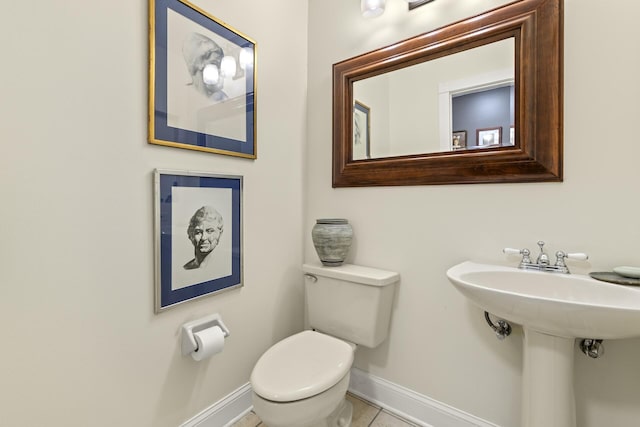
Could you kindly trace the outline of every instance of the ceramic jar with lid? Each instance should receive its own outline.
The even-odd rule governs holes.
[[[348,253],[352,243],[353,234],[353,230],[347,219],[331,218],[326,219],[317,219],[312,231],[312,239],[317,253],[323,265],[328,266],[338,266],[343,263]]]

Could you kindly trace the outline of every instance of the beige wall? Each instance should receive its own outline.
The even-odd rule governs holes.
[[[403,1],[389,0],[386,14],[375,20],[361,20],[356,2],[340,0],[309,0],[309,43],[307,44],[307,3],[297,0],[215,2],[199,0],[197,4],[258,41],[258,160],[253,161],[146,144],[147,3],[120,0],[98,3],[69,0],[54,2],[11,2],[0,15],[3,63],[0,84],[0,225],[0,321],[3,326],[0,359],[0,424],[14,426],[175,426],[247,382],[252,365],[267,346],[302,327],[300,262],[317,258],[308,235],[316,217],[349,217],[357,236],[349,261],[401,271],[402,277],[389,340],[376,350],[358,349],[357,367],[505,427],[518,425],[521,357],[521,331],[504,342],[496,341],[479,312],[454,291],[442,275],[449,266],[466,259],[514,263],[500,254],[502,246],[531,247],[542,237],[551,248],[590,252],[591,262],[585,265],[574,263],[576,272],[609,269],[616,265],[640,263],[640,227],[637,220],[640,147],[633,126],[640,114],[640,60],[635,42],[640,36],[635,20],[640,7],[631,1],[566,0],[565,183],[342,189],[331,189],[331,64],[506,2],[439,1],[407,14]],[[157,167],[244,175],[245,287],[177,307],[159,315],[153,315],[153,249],[151,171]],[[578,424],[582,427],[634,425],[639,415],[640,340],[606,341],[607,355],[596,362],[577,355]],[[184,322],[219,311],[233,332],[223,353],[204,363],[195,363],[179,354],[179,327]],[[468,223],[469,211],[477,217],[477,224]]]
[[[258,41],[258,161],[147,144],[147,1],[63,1],[5,2],[0,18],[2,65],[0,84],[0,309],[0,425],[16,427],[51,426],[126,426],[175,427],[247,382],[255,360],[273,342],[303,327],[300,273],[302,237],[303,157],[306,129],[307,3],[296,0],[274,0],[269,2],[197,0],[197,5]],[[153,315],[153,285],[152,172],[155,167],[244,175],[244,288],[175,307],[159,315]],[[231,330],[224,352],[201,364],[180,355],[180,324],[214,312],[220,312]]]
[[[565,178],[564,183],[467,185],[331,189],[331,64],[500,5],[508,1],[438,1],[408,13],[404,1],[388,0],[386,14],[370,21],[360,17],[357,2],[340,0],[309,0],[309,45],[307,189],[305,228],[310,230],[315,218],[337,216],[350,219],[355,233],[355,244],[347,261],[399,271],[402,275],[389,340],[376,350],[358,349],[356,367],[505,427],[518,426],[519,413],[522,330],[500,343],[485,324],[481,311],[468,303],[448,282],[443,273],[453,264],[470,259],[515,265],[517,259],[507,258],[500,252],[504,246],[533,248],[539,239],[548,241],[549,250],[585,251],[591,255],[589,263],[571,262],[574,272],[604,271],[618,265],[640,265],[640,224],[639,220],[640,148],[635,128],[640,114],[640,58],[637,47],[640,31],[635,22],[640,11],[640,6],[632,1],[565,0]],[[640,414],[640,340],[606,341],[607,355],[595,361],[576,353],[576,377],[578,425],[587,427],[635,425]],[[316,259],[310,239],[306,239],[305,259]]]

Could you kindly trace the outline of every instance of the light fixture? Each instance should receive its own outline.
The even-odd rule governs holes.
[[[361,0],[361,11],[362,15],[366,18],[371,18],[379,16],[385,11],[385,0]]]
[[[235,58],[231,56],[224,56],[221,62],[220,69],[221,74],[225,77],[232,77],[236,75],[237,66]]]
[[[411,10],[423,5],[424,5],[433,1],[434,0],[406,0],[409,4],[409,10]]]
[[[244,70],[253,66],[253,58],[254,54],[253,49],[245,47],[244,47],[240,50],[238,62],[241,69]]]
[[[383,14],[385,10],[385,0],[361,0],[361,12],[364,18],[371,18],[379,16]],[[411,10],[429,3],[435,0],[405,0],[408,4],[408,9]]]
[[[207,64],[204,68],[202,72],[202,78],[204,83],[208,85],[216,85],[219,81],[220,77],[220,73],[218,67],[213,64]]]

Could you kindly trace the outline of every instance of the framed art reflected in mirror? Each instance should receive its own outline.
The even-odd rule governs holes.
[[[370,108],[364,104],[358,101],[354,101],[353,120],[352,159],[355,160],[370,159]]]
[[[452,146],[453,150],[459,150],[466,149],[467,145],[467,132],[465,131],[454,131],[452,135]]]

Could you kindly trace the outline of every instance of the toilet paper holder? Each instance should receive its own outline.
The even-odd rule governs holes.
[[[230,331],[223,322],[220,315],[216,313],[197,320],[191,321],[182,325],[182,340],[181,345],[182,355],[188,355],[197,349],[197,344],[193,334],[202,330],[216,326],[219,326],[223,332],[225,338],[230,335]]]

